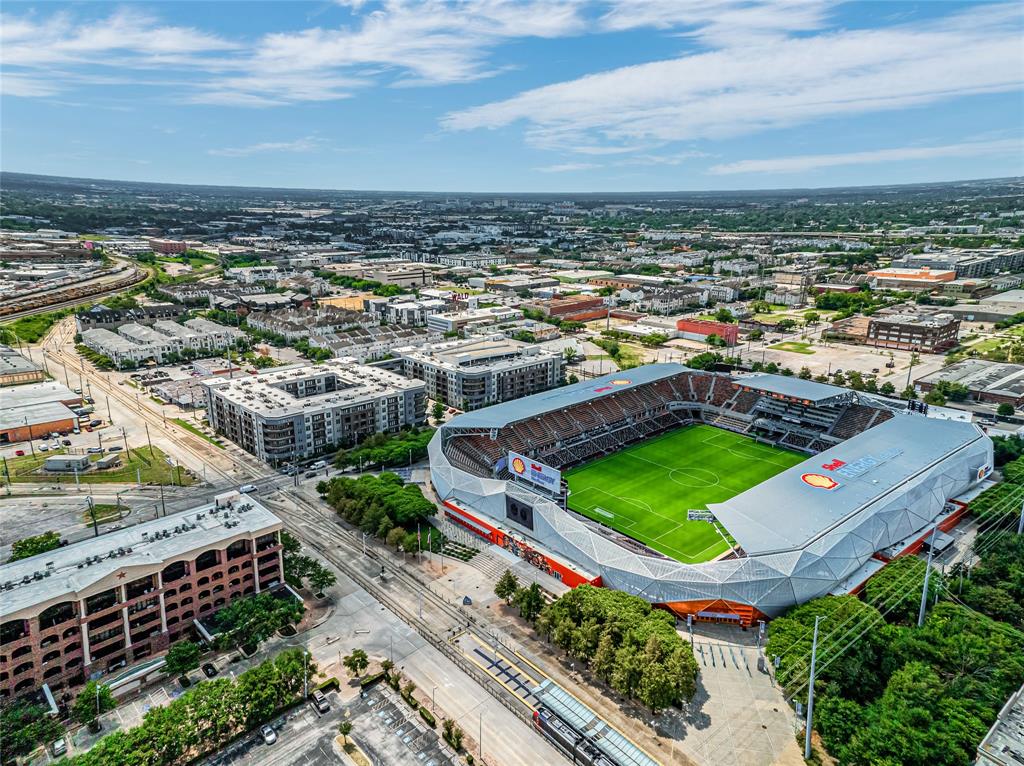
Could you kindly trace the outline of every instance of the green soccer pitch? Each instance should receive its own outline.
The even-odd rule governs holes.
[[[688,519],[688,510],[705,510],[710,503],[722,502],[805,460],[805,455],[758,443],[753,439],[706,425],[687,426],[571,470],[565,474],[570,492],[568,503],[569,508],[618,531],[683,563],[697,563],[711,560],[730,549],[732,542],[721,525]]]

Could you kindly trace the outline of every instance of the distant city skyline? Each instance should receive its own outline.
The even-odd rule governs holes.
[[[64,176],[173,183],[336,189],[519,193],[643,192],[831,187],[920,183],[1024,175],[1024,11],[1018,3],[839,2],[832,0],[709,0],[699,3],[664,0],[424,2],[342,0],[331,2],[92,3],[6,2],[0,29],[0,143],[3,170]]]

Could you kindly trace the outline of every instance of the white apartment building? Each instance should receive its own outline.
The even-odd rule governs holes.
[[[206,390],[208,419],[212,427],[244,449],[273,465],[281,465],[324,454],[342,445],[353,444],[373,434],[398,431],[404,426],[419,426],[426,420],[426,385],[379,368],[361,365],[351,358],[337,358],[317,365],[301,364],[278,368],[255,376],[232,379],[221,378],[200,381]]]
[[[399,349],[394,352],[403,360],[403,370],[406,375],[424,381],[429,398],[465,410],[471,410],[537,393],[558,386],[564,381],[565,360],[561,353],[544,349],[539,346],[510,340],[499,334],[488,338],[442,343],[429,348]]]

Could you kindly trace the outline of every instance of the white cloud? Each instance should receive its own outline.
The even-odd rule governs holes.
[[[535,170],[545,173],[557,173],[583,171],[597,168],[601,166],[593,163],[561,163],[535,168]]]
[[[575,146],[627,146],[645,142],[664,143],[735,136],[841,116],[905,108],[966,95],[1019,90],[1024,84],[1024,56],[1020,42],[1022,12],[1016,4],[979,7],[938,21],[880,29],[859,29],[773,39],[770,44],[724,48],[641,65],[625,67],[519,93],[514,97],[450,113],[441,123],[449,130],[495,129],[523,121],[528,142],[537,147],[570,150]]]
[[[273,153],[304,153],[316,151],[323,147],[323,141],[317,137],[309,136],[290,141],[280,142],[266,142],[237,147],[231,147],[207,150],[209,155],[228,157],[246,157],[258,154]]]
[[[183,97],[195,103],[258,107],[347,98],[354,90],[380,83],[391,85],[428,85],[466,82],[493,75],[501,69],[489,60],[492,49],[504,41],[530,37],[553,38],[585,31],[581,0],[424,0],[386,0],[370,9],[367,2],[347,2],[352,19],[344,25],[266,34],[252,41],[229,40],[193,28],[169,25],[134,10],[120,10],[103,19],[85,19],[63,10],[40,21],[34,14],[1,17],[0,30],[4,69],[12,72],[8,93],[25,96],[52,95],[98,77],[100,72],[114,70],[126,81],[137,77],[140,70],[180,70],[194,78]]]
[[[1016,156],[1019,162],[1024,156],[1024,143],[1019,139],[1005,139],[993,141],[961,143],[937,146],[917,146],[845,153],[792,156],[767,159],[750,159],[714,165],[707,172],[716,175],[759,173],[772,173],[776,174],[799,173],[823,168],[848,165],[871,164],[956,157],[970,157],[990,155],[1001,155]]]

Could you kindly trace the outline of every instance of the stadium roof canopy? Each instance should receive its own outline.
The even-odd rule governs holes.
[[[970,444],[986,437],[979,428],[969,423],[906,414],[897,416],[813,457],[722,503],[708,506],[748,555],[785,551],[802,548],[858,511],[877,502],[884,503],[888,495],[900,493],[902,485],[929,467]]]
[[[733,379],[740,385],[769,394],[816,403],[825,401],[840,396],[848,396],[852,393],[850,389],[803,379],[766,373],[757,373],[749,375],[737,376]]]
[[[473,411],[456,417],[447,424],[445,428],[500,428],[517,421],[561,409],[606,395],[663,379],[690,370],[685,365],[673,363],[647,365],[621,372],[612,373],[604,376]]]

